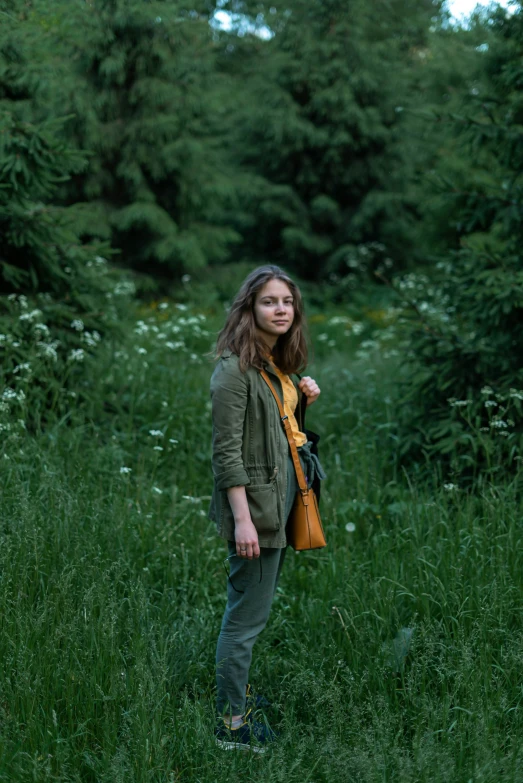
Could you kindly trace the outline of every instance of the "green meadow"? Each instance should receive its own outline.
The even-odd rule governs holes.
[[[310,310],[315,357],[309,371],[319,382],[323,395],[309,411],[309,426],[321,434],[321,457],[328,475],[321,495],[328,545],[323,551],[288,555],[270,621],[255,649],[251,683],[273,703],[264,716],[281,736],[264,757],[222,751],[214,745],[214,651],[225,600],[225,547],[206,516],[211,489],[209,380],[213,364],[208,355],[224,312],[186,296],[183,301],[154,302],[129,313],[119,341],[101,341],[86,370],[84,386],[70,393],[70,412],[28,434],[24,399],[10,399],[1,410],[13,424],[3,427],[0,571],[0,780],[72,783],[221,783],[227,781],[397,783],[506,783],[523,781],[522,632],[523,543],[516,480],[468,491],[453,483],[421,482],[394,460],[395,383],[399,359],[394,346],[393,312],[385,309]]]

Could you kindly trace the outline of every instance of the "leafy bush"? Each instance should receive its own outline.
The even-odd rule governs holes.
[[[55,206],[49,201],[60,182],[86,163],[84,157],[69,149],[58,137],[59,122],[55,121],[38,126],[20,120],[12,113],[4,110],[0,115],[0,230],[2,237],[0,264],[0,349],[2,357],[0,375],[0,426],[3,432],[12,430],[14,419],[36,425],[52,411],[58,413],[70,408],[71,399],[82,395],[73,389],[84,375],[102,337],[115,328],[118,316],[117,302],[132,291],[131,283],[111,272],[103,255],[108,249],[102,244],[86,246],[80,242],[68,209]]]
[[[523,190],[520,179],[523,166],[523,136],[520,129],[523,116],[523,67],[519,54],[523,40],[523,12],[509,16],[500,10],[492,16],[496,45],[491,47],[486,64],[489,77],[489,94],[480,95],[481,107],[468,118],[456,117],[454,123],[464,141],[463,152],[469,156],[472,182],[466,187],[456,182],[449,197],[454,199],[454,224],[462,246],[438,264],[433,276],[405,276],[397,286],[406,310],[402,320],[408,354],[403,370],[401,456],[441,458],[456,475],[469,480],[510,470],[518,470],[523,456],[523,345],[520,334],[523,317]]]

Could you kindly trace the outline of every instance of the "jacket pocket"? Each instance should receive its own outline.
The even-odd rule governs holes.
[[[278,530],[280,526],[279,521],[277,488],[275,480],[265,484],[250,484],[245,487],[247,499],[252,521],[258,533],[264,533]]]

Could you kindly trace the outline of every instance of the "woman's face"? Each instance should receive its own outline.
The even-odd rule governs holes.
[[[272,279],[263,286],[256,296],[254,307],[254,316],[259,336],[272,348],[280,335],[285,334],[290,328],[294,319],[294,307],[293,296],[287,284],[279,279]]]

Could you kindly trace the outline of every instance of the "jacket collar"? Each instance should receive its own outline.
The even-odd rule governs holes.
[[[264,368],[268,373],[272,375],[279,380],[278,376],[274,369],[273,365],[267,360],[264,364]],[[227,359],[234,354],[230,349],[226,349],[221,353],[221,358]]]
[[[281,383],[280,379],[274,369],[273,365],[268,361],[264,361],[264,369],[277,380],[279,386]],[[300,420],[302,421],[303,412],[303,394],[300,389],[297,388],[298,396],[298,411]],[[221,357],[226,359],[233,355],[232,351],[230,349],[226,349],[222,352]],[[294,382],[296,387],[298,385]],[[301,421],[300,426],[302,426]]]

